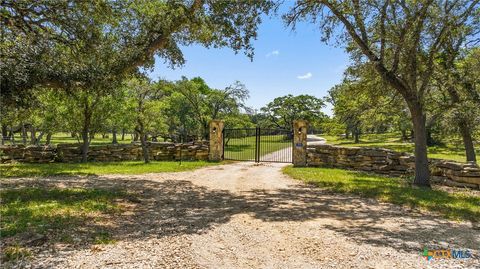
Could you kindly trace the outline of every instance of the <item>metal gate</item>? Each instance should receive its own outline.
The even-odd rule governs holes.
[[[292,131],[283,129],[274,129],[260,128],[255,128],[223,129],[223,159],[228,160],[266,162],[292,163],[293,157],[293,135]]]

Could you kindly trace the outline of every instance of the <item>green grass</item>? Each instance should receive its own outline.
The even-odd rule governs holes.
[[[96,244],[112,244],[116,242],[108,232],[104,231],[104,227],[97,227],[96,223],[109,220],[110,216],[120,213],[124,210],[120,203],[134,198],[130,193],[117,189],[67,188],[21,187],[0,190],[1,201],[0,206],[0,214],[2,218],[0,225],[0,238],[8,238],[1,252],[1,262],[28,258],[31,254],[30,247],[34,245],[48,244],[59,242],[70,244],[85,242]],[[74,238],[78,238],[81,242],[75,242]],[[37,238],[33,242],[29,241],[33,238]]]
[[[100,231],[96,233],[94,237],[94,243],[97,244],[112,244],[116,243],[116,240],[112,238],[111,234],[105,231]]]
[[[8,261],[22,259],[30,257],[32,254],[30,250],[24,247],[22,247],[17,244],[18,245],[9,246],[5,247],[2,251],[2,258],[4,261]]]
[[[400,152],[414,153],[414,144],[410,142],[405,142],[401,140],[401,135],[398,133],[388,133],[384,134],[367,134],[360,136],[360,143],[354,143],[353,139],[346,139],[339,136],[325,135],[318,135],[326,139],[328,144],[331,144],[348,147],[356,146],[361,147],[380,147],[389,149]],[[428,148],[428,158],[434,158],[452,160],[461,162],[465,162],[466,160],[464,148],[461,142],[455,140],[451,140],[445,145],[434,146]],[[476,153],[480,156],[480,147],[477,147]]]
[[[386,177],[359,172],[338,169],[326,168],[295,168],[291,166],[283,168],[284,173],[296,179],[304,181],[334,192],[355,194],[365,197],[375,198],[381,201],[412,207],[439,213],[444,216],[451,219],[462,220],[480,221],[480,196],[476,196],[472,194],[460,193],[450,193],[446,191],[412,187],[406,179]]]
[[[218,164],[219,163],[201,161],[175,162],[171,161],[153,162],[146,164],[140,161],[129,161],[125,162],[90,163],[59,163],[37,164],[24,163],[4,164],[0,164],[1,177],[18,177],[41,176],[64,175],[93,175],[116,174],[139,174],[165,172],[180,172]]]
[[[64,133],[61,132],[52,134],[51,143],[54,145],[62,143],[82,143],[81,137],[79,141],[76,137],[71,137],[70,133]],[[102,138],[101,134],[96,134],[95,137],[91,141],[90,145],[99,145],[112,144],[112,133],[108,133],[109,138]],[[121,132],[117,136],[117,142],[121,144],[128,144],[132,142],[131,134],[125,134],[125,140],[121,140]],[[23,141],[20,133],[15,133],[15,142],[19,145]],[[44,135],[41,142],[42,144],[45,143],[46,135]],[[27,144],[30,140],[29,132],[27,138]],[[36,134],[39,135],[39,133]],[[6,143],[9,144],[9,142]]]
[[[1,237],[7,237],[14,236],[21,233],[36,234],[60,234],[67,231],[72,231],[74,227],[80,227],[86,220],[97,216],[102,213],[113,213],[121,211],[121,208],[117,205],[116,200],[128,197],[127,193],[120,190],[108,190],[77,188],[67,188],[63,189],[55,188],[50,189],[44,188],[23,187],[16,189],[5,189],[0,191],[2,202],[0,206],[0,211],[2,218],[0,225]]]
[[[233,138],[229,139],[224,151],[225,159],[232,159],[251,160],[255,160],[255,150],[256,136],[249,136],[242,138]],[[276,151],[287,148],[292,146],[292,141],[288,140],[287,141],[283,135],[270,135],[266,136],[261,136],[260,151],[260,157]]]

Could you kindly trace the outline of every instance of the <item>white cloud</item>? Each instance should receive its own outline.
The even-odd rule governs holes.
[[[267,58],[273,56],[278,56],[280,54],[279,50],[274,50],[272,51],[267,54],[266,55]]]
[[[311,72],[306,73],[305,75],[301,75],[297,76],[297,78],[302,80],[305,79],[309,79],[313,76]]]

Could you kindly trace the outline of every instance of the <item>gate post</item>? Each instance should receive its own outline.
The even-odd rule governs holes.
[[[223,156],[223,134],[224,122],[221,120],[212,120],[209,124],[209,160],[212,161],[221,161]]]
[[[293,165],[296,167],[305,167],[307,163],[307,133],[308,125],[307,121],[303,120],[295,120],[293,123]]]

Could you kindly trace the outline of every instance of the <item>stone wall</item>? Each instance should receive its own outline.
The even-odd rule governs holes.
[[[378,148],[352,147],[343,147],[324,144],[319,145],[309,145],[307,151],[307,166],[319,166],[343,168],[365,171],[394,176],[413,175],[415,164],[415,158],[412,154],[401,153],[386,149]],[[460,163],[451,161],[436,159],[430,159],[430,168],[432,176],[432,182],[452,186],[475,188],[480,188],[480,169],[477,164],[469,163]]]
[[[13,160],[21,162],[36,163],[44,163],[53,162],[56,157],[56,148],[48,146],[32,146],[16,145],[11,146],[0,146],[0,159],[1,163],[9,162]]]
[[[58,144],[57,147],[35,146],[24,146],[20,145],[14,146],[0,146],[0,159],[2,163],[13,161],[35,163],[62,162],[81,162],[81,144]],[[177,144],[169,142],[148,142],[150,160],[208,160],[208,142],[202,141],[189,143]],[[104,145],[98,145],[90,146],[88,156],[88,161],[104,162],[108,162],[134,160],[141,160],[143,155],[140,143],[132,143],[130,144]]]

